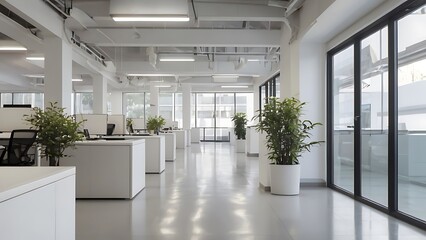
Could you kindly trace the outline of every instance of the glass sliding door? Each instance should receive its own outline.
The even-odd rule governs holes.
[[[398,210],[422,220],[426,221],[426,209],[424,206],[426,199],[426,95],[426,29],[425,25],[426,21],[426,4],[397,21],[397,39],[398,47],[397,56],[398,62],[397,71],[398,99],[397,97],[398,107],[397,111],[398,119]]]
[[[361,42],[361,52],[360,56],[361,68],[361,80],[360,84],[361,94],[361,114],[360,118],[361,136],[361,195],[386,207],[388,203],[388,106],[388,46],[387,41],[388,31],[387,26],[365,38]]]
[[[333,114],[334,118],[333,133],[333,177],[334,177],[333,181],[335,185],[345,190],[353,193],[354,189],[354,118],[355,120],[354,111],[354,48],[353,45],[345,49],[334,55],[332,60],[333,64],[332,78],[333,82]]]

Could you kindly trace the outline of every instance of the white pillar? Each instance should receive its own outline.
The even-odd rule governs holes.
[[[108,97],[107,88],[107,79],[101,75],[99,74],[93,76],[93,113],[98,114],[106,114],[107,112],[107,95]]]
[[[159,114],[159,108],[158,103],[159,105],[159,88],[152,84],[150,86],[150,111],[149,116],[158,116]]]
[[[111,104],[111,113],[114,114],[123,114],[125,115],[126,113],[122,111],[123,107],[123,101],[122,103],[123,93],[120,91],[112,91],[110,96],[109,94],[109,100]]]
[[[49,106],[51,102],[58,102],[58,106],[65,108],[65,112],[70,115],[71,111],[72,78],[72,49],[70,45],[60,38],[52,36],[48,36],[44,38],[45,60],[44,64],[45,68],[44,89],[44,102],[45,107]]]
[[[183,127],[184,130],[188,130],[191,129],[191,114],[192,102],[191,85],[189,84],[182,84],[182,101],[183,105],[182,109]]]

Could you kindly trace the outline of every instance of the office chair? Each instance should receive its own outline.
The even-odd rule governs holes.
[[[0,165],[14,166],[29,165],[34,165],[35,155],[29,154],[28,155],[28,151],[35,142],[37,134],[37,130],[29,129],[20,129],[12,131],[10,136],[8,145],[5,149],[1,150],[0,161]]]
[[[107,124],[107,130],[106,134],[107,136],[111,136],[112,135],[115,128],[115,124]]]

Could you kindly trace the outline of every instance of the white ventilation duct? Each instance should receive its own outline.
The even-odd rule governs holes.
[[[184,16],[188,17],[188,0],[124,0],[110,0],[110,14],[112,17],[117,16],[130,16],[130,17],[147,15],[150,16],[160,16],[158,17],[166,16],[175,17]]]

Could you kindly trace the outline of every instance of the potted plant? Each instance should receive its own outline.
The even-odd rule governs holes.
[[[126,129],[128,133],[133,133],[133,123],[134,123],[132,118],[126,118]]]
[[[239,152],[245,153],[246,126],[247,122],[247,118],[245,113],[239,112],[241,113],[237,113],[233,116],[232,120],[234,124],[234,135],[235,133],[237,139],[236,142],[236,151]]]
[[[153,134],[154,131],[158,136],[160,130],[165,124],[166,123],[165,119],[161,116],[150,116],[147,121],[146,126],[148,130],[149,132],[150,130],[150,134]]]
[[[75,147],[74,142],[83,140],[83,135],[78,132],[79,129],[82,122],[77,122],[70,116],[64,113],[64,108],[57,107],[57,102],[55,102],[49,104],[51,105],[44,110],[37,107],[33,108],[34,113],[30,115],[25,115],[25,120],[32,124],[31,128],[38,130],[38,133],[36,141],[41,147],[41,155],[46,157],[50,166],[59,166],[60,158],[68,156],[64,154],[65,149],[69,147]]]
[[[310,151],[311,146],[321,143],[321,141],[305,141],[311,137],[310,131],[321,123],[314,123],[309,120],[301,120],[302,108],[306,103],[294,98],[287,98],[282,100],[272,97],[260,112],[255,116],[259,121],[256,126],[256,130],[265,132],[268,152],[268,158],[271,163],[271,193],[282,195],[298,195],[300,187],[300,171],[299,158],[304,151]]]

